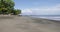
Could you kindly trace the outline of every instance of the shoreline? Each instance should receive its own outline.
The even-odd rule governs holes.
[[[29,16],[22,16],[25,17],[29,17],[38,19],[42,19],[54,21],[58,21],[60,20],[56,20],[44,18],[33,17]]]
[[[47,19],[43,18],[39,18],[27,16],[21,16],[24,17],[31,18],[33,20],[37,21],[37,23],[40,22],[38,23],[43,22],[44,22],[44,21],[48,23],[46,24],[56,23],[56,24],[60,24],[60,21],[56,20]],[[50,23],[50,22],[51,22],[52,23]]]
[[[41,20],[51,21],[52,22],[59,23],[60,25],[60,21],[58,20],[47,19],[43,18],[39,18],[31,17],[33,19],[38,20],[42,19]]]
[[[40,14],[41,17],[36,16],[38,17],[34,16],[29,16],[25,15],[28,17],[38,18],[47,19],[52,20],[60,21],[59,18],[60,20],[60,17],[45,17],[41,15]]]

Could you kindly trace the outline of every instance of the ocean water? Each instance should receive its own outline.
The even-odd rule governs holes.
[[[36,15],[31,17],[40,18],[41,18],[53,20],[57,20],[60,21],[60,15]]]

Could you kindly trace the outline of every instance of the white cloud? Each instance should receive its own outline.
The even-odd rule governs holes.
[[[54,7],[47,7],[47,8],[45,7],[41,8],[43,7],[37,8],[35,8],[25,9],[21,12],[26,15],[60,15],[60,4],[57,4],[59,5],[55,5]]]
[[[31,15],[32,13],[33,12],[29,9],[23,9],[22,11],[22,15]]]

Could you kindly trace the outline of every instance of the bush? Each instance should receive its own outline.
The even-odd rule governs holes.
[[[16,15],[20,14],[21,12],[21,10],[17,9],[18,10],[14,10],[13,14]]]

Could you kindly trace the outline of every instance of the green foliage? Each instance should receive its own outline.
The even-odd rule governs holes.
[[[17,15],[21,13],[21,10],[17,9],[15,9],[13,13],[15,15]]]
[[[0,0],[0,14],[8,14],[12,13],[17,15],[17,14],[21,13],[21,10],[16,9],[18,10],[15,9],[14,11],[14,8],[15,4],[13,0]]]

